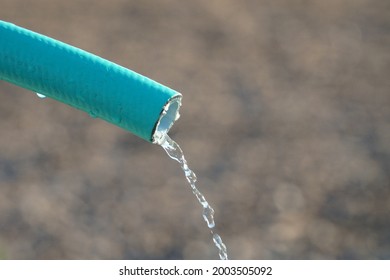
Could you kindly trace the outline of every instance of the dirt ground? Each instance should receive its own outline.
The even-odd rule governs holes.
[[[390,2],[375,0],[341,0],[319,1],[290,0],[264,1],[205,0],[191,1],[144,1],[114,0],[108,1],[0,0],[0,18],[77,46],[143,74],[183,93],[183,103],[180,119],[169,134],[181,145],[191,168],[198,174],[198,186],[215,210],[217,230],[226,244],[230,259],[390,259]],[[41,99],[31,92],[0,80],[0,258],[9,259],[218,259],[218,254],[201,214],[201,209],[186,182],[178,165],[167,157],[162,149],[112,125],[50,99]]]

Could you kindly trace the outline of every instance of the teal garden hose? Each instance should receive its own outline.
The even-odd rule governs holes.
[[[179,116],[178,112],[181,104],[181,94],[171,89],[141,75],[90,53],[29,30],[17,26],[11,23],[0,21],[0,79],[14,84],[59,101],[116,125],[150,142],[158,143]]]

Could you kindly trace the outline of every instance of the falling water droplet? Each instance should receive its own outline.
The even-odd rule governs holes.
[[[221,260],[228,260],[228,258],[226,246],[223,242],[221,238],[218,234],[213,234],[213,239],[214,243],[219,250],[219,255]]]
[[[210,229],[215,227],[214,216],[214,209],[208,205],[207,206],[203,208],[203,217],[207,224]]]
[[[36,94],[38,97],[44,99],[42,98],[46,98],[46,96],[37,92],[36,93]]]

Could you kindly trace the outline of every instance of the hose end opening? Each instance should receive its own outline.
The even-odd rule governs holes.
[[[168,132],[174,123],[180,116],[179,111],[181,104],[181,100],[182,96],[181,95],[177,95],[170,99],[168,101],[164,107],[160,115],[160,117],[157,123],[152,136],[152,142],[155,144],[162,144],[165,138],[165,136]]]

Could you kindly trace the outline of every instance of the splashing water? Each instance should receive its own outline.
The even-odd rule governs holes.
[[[159,143],[169,156],[180,164],[182,169],[183,170],[187,180],[191,187],[193,193],[203,208],[203,218],[206,222],[209,228],[212,229],[215,227],[214,214],[214,210],[209,204],[201,192],[197,188],[195,184],[197,180],[196,174],[189,168],[186,160],[184,156],[183,152],[178,144],[174,141],[165,133],[163,140]],[[213,236],[213,241],[219,251],[219,255],[221,260],[227,260],[228,258],[226,246],[219,235],[210,230],[210,231]]]

